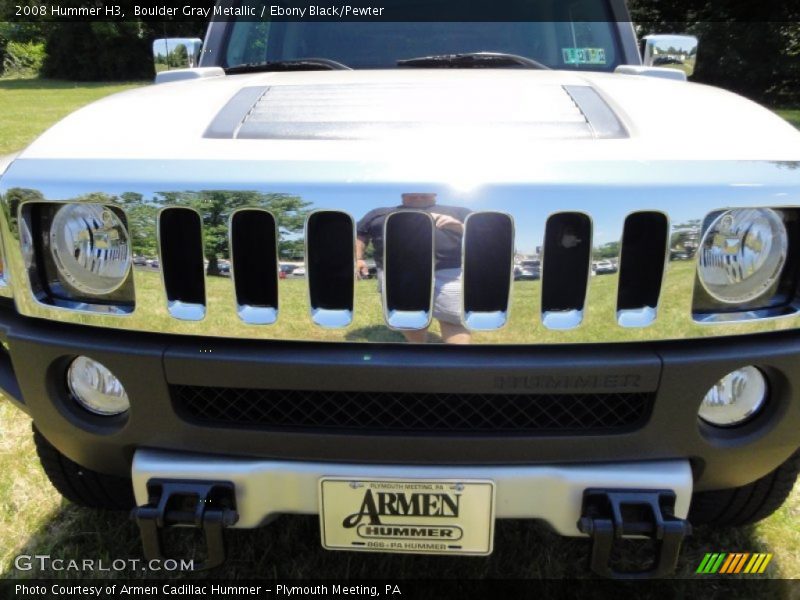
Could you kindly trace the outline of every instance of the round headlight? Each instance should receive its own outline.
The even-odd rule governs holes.
[[[53,259],[60,275],[68,285],[87,295],[98,296],[112,293],[124,284],[130,270],[132,261],[128,233],[122,221],[114,211],[101,205],[85,204],[68,204],[59,209],[53,219],[50,232],[50,245]]]
[[[785,264],[788,250],[788,239],[785,226],[779,214],[770,209],[737,209],[723,213],[713,222],[703,237],[699,261],[699,280],[707,292],[717,301],[728,304],[744,304],[757,299],[767,292],[778,280]]]
[[[125,390],[118,378],[102,364],[90,358],[80,355],[69,367],[67,375],[67,383],[74,399],[85,409],[95,414],[106,416],[118,415],[127,411],[130,407],[129,399]]]
[[[712,425],[723,427],[731,427],[745,422],[761,410],[767,397],[767,384],[764,376],[756,367],[747,366],[730,373],[717,382],[714,387],[710,389],[702,401],[699,411],[700,418]]]

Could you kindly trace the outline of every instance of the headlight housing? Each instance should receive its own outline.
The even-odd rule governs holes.
[[[21,211],[22,227],[30,228],[30,235],[21,239],[23,253],[33,292],[39,302],[68,309],[115,314],[129,314],[134,310],[133,255],[125,213],[116,206],[97,203],[69,203],[33,202],[24,205]]]
[[[120,217],[108,207],[91,204],[67,204],[57,210],[50,226],[50,250],[56,267],[64,282],[84,294],[94,297],[106,296],[123,286],[131,269],[132,259],[128,232]]]
[[[786,227],[780,215],[774,209],[731,209],[716,217],[701,240],[697,279],[711,298],[724,305],[745,305],[765,296],[778,284],[787,260],[789,242]]]

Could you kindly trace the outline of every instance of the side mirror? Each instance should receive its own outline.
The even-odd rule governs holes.
[[[153,42],[153,53],[156,73],[178,69],[194,68],[198,66],[202,45],[202,40],[195,38],[169,38],[167,39],[158,39]]]
[[[695,69],[698,47],[698,40],[695,36],[683,35],[648,35],[643,40],[643,65],[647,67],[661,67],[670,68],[682,71],[689,77],[694,73]]]

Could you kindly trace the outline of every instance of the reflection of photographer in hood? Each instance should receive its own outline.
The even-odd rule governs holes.
[[[358,223],[356,248],[358,273],[365,276],[369,273],[363,258],[367,245],[372,241],[380,281],[383,276],[383,244],[384,224],[387,216],[394,212],[410,209],[430,213],[435,225],[434,247],[436,259],[435,263],[434,316],[439,321],[444,343],[467,344],[471,341],[469,332],[461,325],[462,276],[461,251],[465,220],[470,211],[462,207],[436,205],[436,193],[403,193],[401,206],[378,208],[369,212]],[[427,339],[427,329],[402,332],[409,342],[424,343]]]

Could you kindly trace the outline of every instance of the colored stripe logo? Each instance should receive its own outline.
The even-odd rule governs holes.
[[[773,553],[707,553],[698,567],[696,571],[697,574],[760,574],[764,573],[773,556]]]

